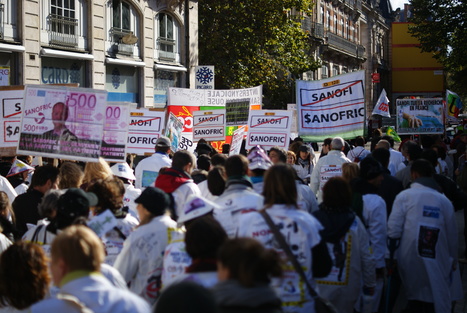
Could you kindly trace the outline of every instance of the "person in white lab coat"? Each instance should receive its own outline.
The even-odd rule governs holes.
[[[168,210],[170,202],[169,196],[159,188],[153,187],[147,187],[135,201],[138,205],[137,208],[140,220],[140,226],[134,231],[130,235],[125,241],[121,252],[114,263],[114,267],[120,272],[127,283],[130,284],[130,290],[147,300],[152,306],[159,296],[161,285],[162,265],[164,252],[169,242],[181,235],[181,231],[177,227],[177,223],[171,219]]]
[[[112,173],[120,179],[124,183],[125,191],[123,201],[124,206],[128,208],[128,213],[137,219],[138,217],[136,208],[137,204],[133,201],[141,194],[141,189],[136,188],[132,185],[136,178],[132,170],[128,164],[125,162],[123,163],[117,163],[111,167]]]
[[[450,288],[451,282],[450,278],[457,264],[457,230],[453,206],[449,200],[439,192],[439,188],[431,176],[434,172],[432,165],[426,160],[420,159],[412,162],[411,169],[412,185],[409,189],[402,192],[396,197],[391,214],[388,221],[388,237],[392,240],[400,239],[400,246],[396,251],[396,255],[400,274],[409,302],[409,308],[414,312],[421,312],[426,305],[436,312],[451,312],[451,305],[452,297]]]

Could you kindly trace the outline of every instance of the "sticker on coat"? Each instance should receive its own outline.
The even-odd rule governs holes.
[[[440,209],[439,207],[425,206],[423,208],[423,217],[426,217],[439,219],[440,215]]]
[[[418,246],[418,252],[421,257],[428,258],[436,258],[436,247],[439,236],[440,229],[439,228],[421,225],[419,229]]]

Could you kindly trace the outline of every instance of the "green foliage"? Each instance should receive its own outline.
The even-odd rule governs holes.
[[[464,0],[410,0],[413,7],[413,16],[410,21],[415,24],[408,29],[410,33],[420,40],[422,51],[429,52],[433,52],[435,58],[444,66],[447,73],[447,80],[448,88],[456,92],[462,97],[467,98],[467,4]]]
[[[199,2],[199,42],[200,64],[209,65],[215,65],[216,83],[216,89],[241,88],[263,85],[264,103],[266,108],[285,108],[287,103],[293,102],[295,97],[295,87],[294,80],[298,78],[301,73],[318,68],[317,64],[309,53],[310,45],[308,35],[301,29],[301,21],[291,14],[293,7],[296,11],[311,14],[312,0],[206,0]]]

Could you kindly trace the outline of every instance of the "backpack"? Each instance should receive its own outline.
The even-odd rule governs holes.
[[[353,162],[358,163],[361,161],[360,155],[362,154],[364,150],[361,150],[359,154],[355,157],[354,156]]]

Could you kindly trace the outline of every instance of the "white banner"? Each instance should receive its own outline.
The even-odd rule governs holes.
[[[299,131],[300,135],[307,135],[309,140],[316,141],[322,140],[328,137],[332,137],[339,136],[345,139],[350,139],[363,134],[365,115],[364,71],[358,71],[318,81],[305,81],[297,80],[296,84],[297,88],[297,104],[299,112]]]
[[[262,86],[242,89],[218,90],[190,89],[173,87],[168,89],[168,105],[179,106],[217,106],[224,107],[227,100],[249,99],[251,105],[261,105],[262,101]]]
[[[103,90],[42,85],[38,86],[26,86],[24,98],[24,108],[22,118],[19,143],[16,153],[86,161],[96,161],[100,157],[105,116],[105,111],[107,107],[107,92]]]
[[[130,103],[108,102],[105,112],[105,120],[103,132],[101,151],[101,157],[110,162],[126,162],[126,150],[128,133],[130,105]]]
[[[0,90],[1,112],[0,119],[1,123],[0,132],[0,144],[1,148],[13,147],[16,148],[20,135],[21,120],[23,104],[24,88],[18,88],[20,89],[8,90]]]
[[[142,155],[146,154],[153,155],[157,139],[162,135],[162,131],[165,124],[165,112],[149,110],[150,109],[139,109],[130,111],[130,118],[127,143],[127,153],[132,153]]]
[[[213,110],[193,111],[193,140],[197,141],[202,138],[207,139],[205,140],[210,141],[225,140],[225,120],[226,112],[225,108],[220,110]]]
[[[246,126],[242,126],[233,132],[231,145],[229,153],[229,156],[240,154],[241,147],[242,143],[246,130]]]
[[[285,149],[289,146],[290,131],[292,122],[292,112],[283,110],[258,110],[250,112],[247,140],[246,144],[246,148],[251,148],[257,145],[261,145],[265,150],[267,147],[278,146]]]
[[[390,118],[389,105],[389,100],[386,93],[385,89],[383,89],[373,110],[372,115],[376,115],[375,114],[379,115]]]

